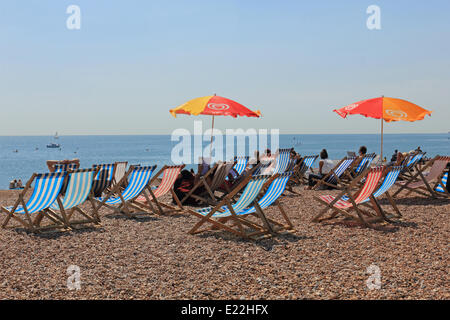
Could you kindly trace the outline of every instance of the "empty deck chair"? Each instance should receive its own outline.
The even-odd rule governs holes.
[[[235,172],[239,175],[241,175],[244,171],[246,168],[249,161],[249,157],[247,156],[243,156],[245,157],[236,157],[235,160],[236,163],[233,168]]]
[[[145,191],[151,192],[149,184],[152,174],[156,167],[157,166],[131,166],[119,183],[109,191],[105,197],[97,197],[93,199],[98,203],[95,209],[95,214],[98,215],[98,211],[103,205],[119,213],[122,213],[131,218],[136,218],[141,215],[146,214],[153,213],[155,210],[136,213],[133,213],[131,209],[136,208],[133,203],[134,199],[141,195],[144,195],[145,199],[149,199],[149,195]],[[128,186],[120,193],[120,186],[128,179]],[[114,194],[118,194],[118,196],[114,196]],[[137,209],[142,210],[142,207]]]
[[[346,157],[339,161],[339,162],[335,167],[320,180],[316,180],[317,182],[312,189],[316,190],[322,185],[334,188],[338,188],[342,187],[343,183],[341,179],[340,179],[342,175],[346,172],[357,159],[356,157]]]
[[[375,203],[377,203],[375,198],[373,197],[373,193],[383,175],[383,166],[365,170],[367,171],[367,177],[365,173],[360,175],[352,181],[351,185],[348,187],[337,196],[327,195],[316,196],[313,198],[326,206],[317,216],[312,219],[313,222],[318,222],[334,218],[340,213],[346,217],[360,222],[367,227],[372,227],[369,219],[364,217],[366,216],[373,217],[370,213],[365,212],[360,205],[363,202],[368,198]],[[365,175],[366,177],[364,185],[354,194],[351,193],[352,187],[357,186],[359,182]],[[331,209],[332,213],[328,218],[322,218],[323,215]],[[350,213],[352,210],[356,211],[357,217]],[[379,204],[375,205],[376,210],[379,210]],[[345,196],[349,199],[347,200],[341,199]],[[383,213],[377,212],[381,215]]]
[[[165,165],[154,177],[150,182],[150,185],[159,178],[162,173],[162,179],[158,186],[154,189],[150,188],[149,191],[149,197],[141,196],[137,197],[135,201],[133,201],[133,205],[139,208],[149,209],[154,211],[156,213],[161,215],[167,213],[171,211],[183,211],[184,209],[180,200],[177,196],[173,189],[174,184],[176,180],[179,176],[181,171],[186,165],[169,166]],[[167,203],[162,202],[159,198],[167,194],[169,191],[172,197],[175,201],[177,207],[174,206]],[[155,204],[157,208],[156,212],[152,204]],[[169,209],[164,211],[162,207]]]
[[[268,232],[263,225],[259,225],[249,220],[245,219],[245,215],[240,215],[242,211],[249,207],[250,205],[254,205],[260,215],[264,215],[256,200],[261,190],[274,176],[262,175],[258,176],[249,176],[238,186],[231,192],[224,197],[216,206],[195,210],[187,209],[188,212],[200,219],[188,233],[194,234],[215,229],[220,229],[228,231],[238,236],[245,238],[251,238]],[[237,202],[232,205],[231,202],[232,197],[238,193],[242,188],[245,188]],[[206,223],[212,225],[212,228],[200,229]],[[248,227],[257,231],[246,232],[245,227]],[[231,221],[231,225],[226,223]]]
[[[293,174],[290,181],[292,181],[297,184],[305,183],[307,182],[307,178],[305,176],[306,172],[311,169],[312,166],[316,160],[319,156],[317,155],[313,155],[309,156],[305,156],[298,165],[293,168]]]
[[[59,172],[57,173],[33,174],[23,190],[19,195],[13,206],[1,207],[1,210],[8,215],[3,222],[2,227],[6,229],[11,219],[18,222],[28,230],[32,232],[38,232],[50,229],[66,229],[70,228],[65,224],[65,220],[48,209],[57,199],[63,185],[67,172]],[[33,193],[26,203],[24,198],[34,181],[34,186]],[[50,223],[46,225],[41,224],[45,217]]]
[[[121,181],[127,170],[128,161],[124,161],[122,162],[115,162],[114,166],[115,166],[114,174],[113,179],[112,186],[113,186]]]
[[[99,165],[93,165],[94,170],[95,169],[99,169],[97,174],[94,178],[92,189],[93,193],[96,197],[101,197],[102,193],[108,188],[110,187],[113,180],[114,175],[115,171],[115,165],[113,164],[101,164]]]
[[[75,170],[79,168],[79,165],[76,163],[56,163],[58,164],[54,164],[54,172],[62,172],[70,170]]]
[[[440,183],[439,184],[435,189],[436,192],[447,193],[448,193],[447,187],[446,187],[448,182],[448,178],[449,172],[446,172],[443,176]]]
[[[290,163],[290,156],[292,149],[292,148],[286,149],[288,148],[284,149],[279,149],[276,153],[276,165],[273,174],[280,174],[286,172],[287,169]]]
[[[394,193],[394,197],[398,196],[401,192],[405,190],[407,191],[406,195],[409,195],[411,193],[415,193],[426,197],[430,196],[434,198],[443,196],[444,197],[448,197],[449,193],[444,193],[436,192],[436,187],[440,184],[445,173],[444,171],[450,161],[450,156],[436,156],[420,169],[417,169],[417,172],[406,181],[400,181],[396,183],[400,188]],[[428,170],[429,168],[429,173],[424,173]]]
[[[86,224],[93,224],[98,225],[100,221],[95,209],[95,205],[91,197],[92,183],[95,176],[99,169],[80,169],[72,171],[69,171],[66,191],[63,199],[58,199],[50,206],[50,210],[55,214],[60,213],[59,215],[62,216],[66,224],[70,226]],[[78,206],[87,201],[91,203],[92,214],[85,211]],[[72,219],[77,213],[85,219],[80,219],[76,220]]]

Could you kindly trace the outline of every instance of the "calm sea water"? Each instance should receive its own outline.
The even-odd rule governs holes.
[[[52,149],[46,148],[47,143],[54,142],[53,138],[41,136],[29,137],[0,137],[0,189],[7,189],[10,180],[21,178],[24,184],[34,172],[47,172],[46,160],[54,160],[80,158],[81,167],[88,167],[98,163],[109,163],[117,161],[127,161],[131,164],[156,164],[160,166],[171,163],[170,159],[172,148],[179,142],[172,142],[170,135],[154,135],[144,136],[62,136],[56,141],[61,145],[61,149]],[[380,136],[375,134],[355,135],[336,135],[280,135],[280,147],[295,147],[296,151],[303,155],[318,154],[322,148],[327,148],[330,158],[339,159],[346,155],[346,151],[357,151],[360,145],[366,145],[369,152],[380,152]],[[384,154],[389,160],[395,148],[401,151],[409,151],[420,146],[429,156],[450,154],[450,134],[385,134],[384,139]],[[253,150],[245,152],[253,155]],[[209,142],[204,142],[205,148]]]

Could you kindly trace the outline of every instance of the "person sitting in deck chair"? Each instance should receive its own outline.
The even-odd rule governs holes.
[[[179,176],[176,181],[175,179],[174,186],[174,191],[177,196],[179,199],[183,199],[186,195],[192,189],[195,184],[195,176],[190,171],[186,170],[182,170]],[[184,204],[191,205],[198,205],[197,201],[194,198],[190,197],[185,200]],[[174,204],[175,203],[175,199],[173,199]]]
[[[321,161],[320,159],[319,164],[319,172],[316,174],[309,174],[308,179],[308,185],[307,189],[312,189],[312,188],[317,182],[318,181],[313,179],[317,179],[319,180],[321,179],[334,168],[334,164],[332,160],[328,159],[328,154],[326,149],[323,149],[320,154]]]

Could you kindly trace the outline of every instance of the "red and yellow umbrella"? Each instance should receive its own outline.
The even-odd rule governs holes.
[[[214,129],[214,116],[231,116],[235,118],[238,116],[257,117],[261,117],[261,113],[259,110],[253,111],[238,103],[230,99],[215,95],[212,96],[208,96],[196,98],[189,101],[173,109],[170,109],[170,112],[175,118],[177,114],[198,115],[208,115],[212,116],[212,129]],[[211,146],[212,144],[212,133],[211,135]]]
[[[427,110],[417,105],[403,99],[383,97],[379,97],[377,98],[363,100],[333,111],[337,113],[345,119],[347,115],[358,114],[377,119],[381,119],[381,159],[383,155],[383,120],[387,122],[398,121],[411,121],[423,120],[426,115],[431,116],[432,111]]]

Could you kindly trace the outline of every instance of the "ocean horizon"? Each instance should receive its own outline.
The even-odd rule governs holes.
[[[151,134],[153,135],[68,135],[60,136],[57,140],[48,136],[0,136],[0,189],[7,189],[10,181],[14,179],[21,179],[24,184],[30,178],[33,173],[48,172],[46,161],[78,158],[82,168],[90,167],[94,164],[103,163],[112,163],[116,161],[126,161],[130,164],[155,165],[173,164],[171,157],[172,148],[180,142],[171,140],[171,135]],[[279,139],[279,148],[287,148],[294,147],[296,151],[302,155],[318,154],[323,148],[327,149],[331,159],[339,159],[345,156],[347,151],[357,151],[360,145],[364,145],[368,148],[368,152],[380,154],[380,134],[280,134]],[[415,149],[419,146],[430,157],[450,154],[450,133],[429,133],[425,134],[415,133],[413,134],[384,134],[383,155],[389,160],[395,150],[406,152]],[[235,146],[235,155],[253,155],[254,150],[249,150],[248,139],[245,151],[238,152]],[[197,147],[197,154],[200,149],[209,150],[209,141],[203,141],[202,145]],[[62,147],[53,149],[45,147],[52,142],[58,143]],[[272,146],[269,136],[267,143],[269,148],[274,152],[277,146]],[[192,143],[192,155],[194,155],[194,144]],[[189,164],[188,168],[195,167],[195,164]]]

